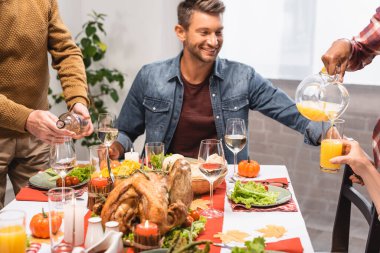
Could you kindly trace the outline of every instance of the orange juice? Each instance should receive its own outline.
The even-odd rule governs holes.
[[[321,104],[317,102],[308,101],[304,101],[300,103],[298,103],[296,104],[297,108],[302,115],[308,119],[314,121],[328,121],[328,117],[325,112],[323,106],[321,106]]]
[[[18,225],[11,225],[13,226],[9,226],[0,228],[0,252],[3,253],[25,253],[26,249],[26,234],[25,230],[22,226]]]
[[[333,120],[337,118],[338,114],[341,109],[339,104],[335,103],[320,101],[303,101],[301,102],[296,104],[297,108],[302,115],[308,119],[314,121],[326,121]]]
[[[341,140],[339,139],[325,139],[321,141],[320,161],[320,167],[322,168],[334,170],[338,170],[340,168],[340,164],[333,164],[329,162],[330,159],[334,157],[342,155],[343,149],[343,144]]]

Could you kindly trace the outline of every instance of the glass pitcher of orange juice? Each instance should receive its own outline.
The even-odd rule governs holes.
[[[18,210],[4,210],[0,212],[0,252],[25,253],[26,249],[26,242],[25,219],[25,212]]]
[[[333,121],[341,116],[347,108],[349,103],[349,95],[347,90],[342,83],[338,82],[338,75],[329,76],[324,68],[318,74],[312,75],[305,78],[298,86],[296,91],[295,100],[297,108],[302,115],[312,121]]]

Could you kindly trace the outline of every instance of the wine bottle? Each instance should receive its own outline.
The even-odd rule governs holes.
[[[75,134],[80,134],[83,130],[88,124],[88,121],[82,118],[77,114],[70,112],[66,112],[68,113],[61,114],[58,118],[60,119],[56,122],[56,126],[60,129],[64,128],[71,131],[77,133]]]

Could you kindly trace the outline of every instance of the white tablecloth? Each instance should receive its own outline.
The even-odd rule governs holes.
[[[273,178],[281,178],[286,177],[290,183],[289,184],[289,189],[296,204],[299,212],[233,212],[226,196],[225,205],[225,213],[224,218],[223,231],[237,229],[250,234],[254,237],[262,235],[255,230],[266,227],[266,225],[273,225],[285,227],[287,231],[284,236],[278,239],[272,238],[266,238],[266,242],[271,242],[290,238],[299,237],[301,240],[305,253],[309,253],[314,252],[309,235],[296,198],[286,167],[281,165],[261,165],[261,169],[259,175],[255,180],[263,180]],[[230,183],[227,178],[227,190],[233,187],[233,183]],[[233,170],[231,166],[229,172],[227,176],[228,179],[232,174]],[[230,252],[226,249],[223,249],[222,252]]]
[[[305,253],[309,253],[314,252],[305,224],[304,220],[300,211],[298,203],[291,183],[289,184],[289,189],[298,208],[299,212],[232,212],[226,196],[225,205],[225,213],[223,227],[223,231],[232,230],[238,230],[250,233],[253,237],[261,235],[256,230],[264,227],[267,225],[273,225],[285,227],[287,231],[285,235],[278,240],[296,237],[300,237]],[[6,206],[5,209],[13,209],[24,210],[27,214],[27,225],[29,225],[31,217],[35,214],[41,212],[41,208],[48,210],[48,202],[19,201],[14,200]],[[286,167],[281,165],[262,165],[259,175],[256,179],[261,180],[272,178],[277,178],[286,177],[291,182]],[[87,192],[81,197],[85,200],[77,200],[77,205],[87,206]],[[42,253],[47,253],[51,251],[48,245],[43,245],[40,251]],[[229,173],[226,178],[227,182],[233,171],[232,166],[229,166]],[[233,187],[233,183],[227,183],[227,190]],[[267,242],[276,241],[275,239],[266,239]],[[227,249],[222,249],[222,253],[231,251]],[[29,226],[27,226],[27,233],[30,234]]]

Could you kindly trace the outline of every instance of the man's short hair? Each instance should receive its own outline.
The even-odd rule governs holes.
[[[190,19],[194,11],[198,11],[210,14],[220,14],[224,13],[225,9],[225,6],[223,2],[219,0],[183,0],[178,6],[177,10],[178,20],[178,24],[182,26],[187,30],[190,24]]]

